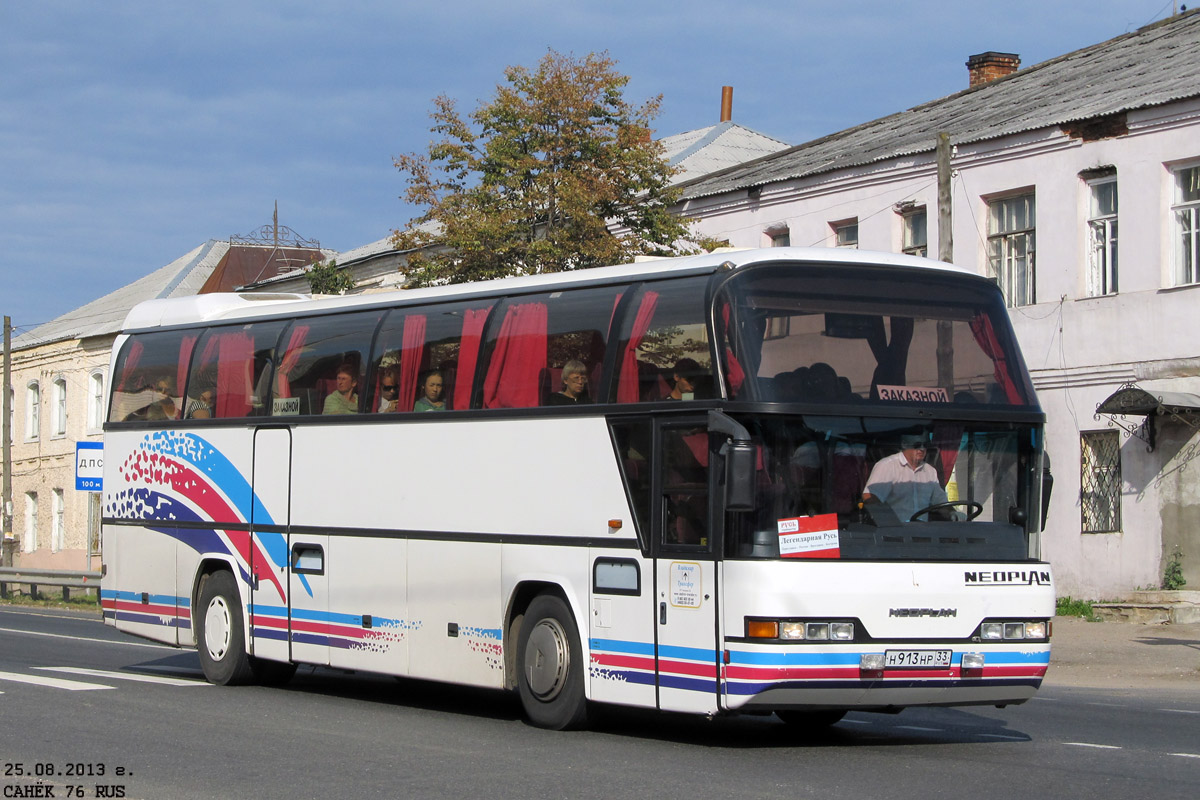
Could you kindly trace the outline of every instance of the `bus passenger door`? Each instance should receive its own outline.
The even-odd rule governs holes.
[[[711,518],[711,490],[707,426],[705,418],[658,420],[655,429],[655,487],[652,499],[655,570],[655,649],[659,709],[707,714],[718,710],[720,680],[719,653],[717,646],[717,586]]]
[[[258,428],[254,435],[252,502],[250,513],[251,545],[249,549],[249,563],[251,578],[251,603],[248,611],[251,621],[250,652],[259,657],[284,661],[289,659],[287,594],[288,576],[288,556],[287,531],[290,519],[290,487],[291,431],[285,427]]]

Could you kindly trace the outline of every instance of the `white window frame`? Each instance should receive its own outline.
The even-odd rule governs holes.
[[[838,248],[851,249],[857,249],[859,245],[859,223],[858,218],[854,218],[830,223],[833,232],[834,246]]]
[[[902,245],[901,249],[904,254],[920,257],[928,257],[928,216],[926,207],[921,207],[912,209],[901,214],[902,232]]]
[[[26,492],[25,519],[25,529],[23,537],[23,550],[27,553],[33,553],[38,547],[38,497],[36,492]]]
[[[52,529],[51,548],[52,552],[58,552],[65,549],[65,501],[63,489],[54,489],[52,495]]]
[[[88,380],[88,413],[87,424],[89,432],[102,430],[105,414],[104,402],[105,398],[105,374],[103,370],[98,370],[91,373]]]
[[[35,380],[28,383],[26,389],[26,410],[25,439],[29,441],[38,440],[40,433],[41,391],[40,383]]]
[[[1171,209],[1173,240],[1173,285],[1179,286],[1200,283],[1200,163],[1177,167],[1173,172],[1173,201]]]
[[[59,376],[52,381],[52,426],[51,437],[58,438],[65,436],[67,431],[67,383],[65,377]]]
[[[1030,192],[995,198],[988,201],[988,230],[987,253],[989,272],[998,282],[1008,307],[1036,304],[1036,238],[1036,200],[1034,192]]]
[[[1095,297],[1116,294],[1118,290],[1118,203],[1117,176],[1113,174],[1087,181],[1088,193],[1088,241],[1087,254],[1088,258],[1086,296]],[[1103,202],[1111,189],[1111,208],[1104,208]]]

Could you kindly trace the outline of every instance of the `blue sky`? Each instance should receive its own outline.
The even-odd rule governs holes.
[[[509,64],[534,65],[550,48],[577,56],[606,50],[631,79],[626,96],[634,104],[663,95],[656,134],[667,135],[717,123],[722,85],[734,86],[734,121],[793,145],[955,92],[967,86],[966,57],[989,50],[1019,53],[1025,67],[1133,30],[1171,14],[1172,0],[858,0],[854,2],[795,0],[693,0],[689,3],[553,0],[394,2],[363,0],[209,1],[182,4],[137,0],[0,0],[0,312],[22,333],[151,272],[206,241],[250,233],[269,222],[277,200],[281,224],[340,252],[383,238],[414,214],[400,199],[405,183],[392,165],[394,155],[426,149],[433,97],[446,93],[466,112],[491,96]]]

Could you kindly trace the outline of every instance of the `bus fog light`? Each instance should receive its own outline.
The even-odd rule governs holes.
[[[981,638],[985,640],[1000,640],[1004,638],[1003,631],[1004,626],[1000,623],[984,623],[981,627]]]
[[[838,641],[852,641],[854,638],[854,627],[853,623],[845,622],[831,623],[831,631],[832,639]]]
[[[746,620],[747,637],[752,638],[762,638],[773,639],[778,638],[778,623],[774,621],[764,620]]]
[[[801,622],[789,622],[785,621],[780,623],[779,638],[784,639],[797,640],[801,640],[805,638],[805,624]]]
[[[807,623],[805,627],[805,638],[809,640],[830,640],[830,625],[827,623]]]
[[[1025,624],[1025,638],[1032,639],[1043,639],[1047,638],[1047,622],[1030,622]]]
[[[885,663],[885,657],[883,653],[870,653],[868,654],[862,654],[860,658],[860,669],[864,672],[883,672]]]
[[[1025,623],[1004,623],[1004,628],[1003,633],[1004,639],[1025,639]]]
[[[985,659],[984,653],[964,653],[962,657],[962,662],[961,666],[964,671],[969,670],[983,670]]]

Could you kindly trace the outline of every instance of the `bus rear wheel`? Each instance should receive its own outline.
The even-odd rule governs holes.
[[[200,588],[198,614],[194,620],[197,626],[197,645],[202,668],[207,681],[219,685],[238,685],[252,683],[255,677],[245,643],[242,606],[237,586],[232,573],[218,570],[204,578]]]
[[[535,726],[556,730],[564,730],[582,727],[586,721],[587,710],[583,682],[583,657],[576,624],[566,603],[557,596],[540,594],[529,606],[518,636],[518,653],[519,663],[518,692],[527,718]]]

